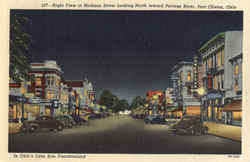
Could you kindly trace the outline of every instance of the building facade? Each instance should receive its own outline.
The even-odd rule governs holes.
[[[203,86],[206,88],[207,92],[203,98],[203,102],[205,109],[203,116],[205,120],[209,121],[213,121],[220,122],[228,124],[234,124],[234,121],[241,121],[241,104],[242,82],[242,31],[229,31],[220,33],[215,36],[205,43],[199,50],[202,62],[202,69],[204,72],[202,77],[203,79]],[[230,108],[225,107],[229,104],[234,104],[235,108],[229,112]],[[238,106],[235,106],[237,102]]]
[[[199,100],[192,95],[192,90],[194,86],[194,71],[193,62],[187,62],[183,61],[175,65],[172,69],[172,74],[171,78],[175,96],[175,101],[177,104],[176,110],[183,112],[180,115],[181,118],[184,115],[192,116],[195,115],[200,115],[200,104]],[[197,78],[195,81],[197,82]]]
[[[61,96],[61,77],[63,73],[61,69],[57,64],[56,61],[48,60],[45,61],[40,63],[31,63],[31,68],[30,75],[32,75],[34,79],[34,80],[29,87],[29,92],[30,92],[34,93],[36,97],[40,98],[40,114],[43,115],[52,115],[52,116],[59,113],[60,109],[57,108],[59,107],[54,107],[53,102],[54,101],[59,101]]]

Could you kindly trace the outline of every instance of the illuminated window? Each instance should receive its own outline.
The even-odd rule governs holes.
[[[224,65],[224,48],[222,48],[221,51],[221,64]]]
[[[237,75],[239,74],[239,66],[240,65],[236,64],[234,70],[234,74]]]
[[[214,84],[213,82],[214,88],[215,89],[217,89],[217,76],[215,76],[214,79]]]
[[[58,79],[56,79],[56,85],[58,88],[60,84],[60,80]]]
[[[221,55],[220,50],[217,54],[217,66],[220,67],[221,65]]]
[[[239,88],[238,81],[239,80],[235,80],[235,83],[234,88],[235,92],[237,92]]]
[[[191,81],[191,72],[188,72],[187,75],[187,80],[190,81]]]
[[[233,112],[233,120],[240,121],[242,120],[242,112]]]
[[[41,86],[42,84],[41,78],[36,78],[35,82],[36,86]]]
[[[183,72],[181,70],[180,75],[180,81],[183,81]]]
[[[47,99],[52,100],[50,99],[54,99],[55,95],[53,92],[49,91],[48,90],[46,97],[47,95]]]

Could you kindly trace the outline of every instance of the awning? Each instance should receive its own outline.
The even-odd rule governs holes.
[[[223,109],[221,110],[226,112],[231,111],[242,111],[242,100],[234,100],[229,104],[225,105]]]

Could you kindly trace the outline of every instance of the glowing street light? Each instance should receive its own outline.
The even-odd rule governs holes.
[[[197,88],[197,92],[199,96],[203,96],[205,93],[206,92],[204,88],[202,87],[198,89]]]
[[[200,119],[201,123],[201,128],[203,124],[203,113],[204,109],[202,103],[202,97],[205,95],[206,91],[204,87],[201,87],[197,89],[197,92],[199,96],[200,100],[200,110],[201,108],[200,114],[201,112],[200,116],[201,120]]]

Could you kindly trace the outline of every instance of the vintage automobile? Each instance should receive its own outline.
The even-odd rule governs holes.
[[[47,128],[51,130],[55,130],[55,129],[59,131],[62,131],[64,127],[63,121],[62,123],[61,121],[56,119],[56,118],[49,116],[40,116],[35,119],[37,120],[25,121],[24,121],[22,126],[21,129],[22,132],[30,132],[30,133],[34,132],[39,129],[43,128]]]
[[[179,122],[172,126],[172,130],[174,134],[187,135],[207,135],[208,131],[208,127],[202,125],[202,124],[199,117],[191,116],[184,116]]]
[[[156,114],[150,114],[152,115],[147,115],[144,120],[145,123],[147,124],[151,123],[149,124],[165,124],[165,122],[166,122],[164,117],[163,119],[160,115]]]
[[[56,119],[61,121],[64,125],[64,127],[71,128],[76,125],[76,123],[73,118],[69,115],[58,115],[60,116],[56,116]]]
[[[174,126],[176,123],[180,121],[180,119],[176,119],[166,118],[165,121],[166,121],[166,125],[170,126]]]

